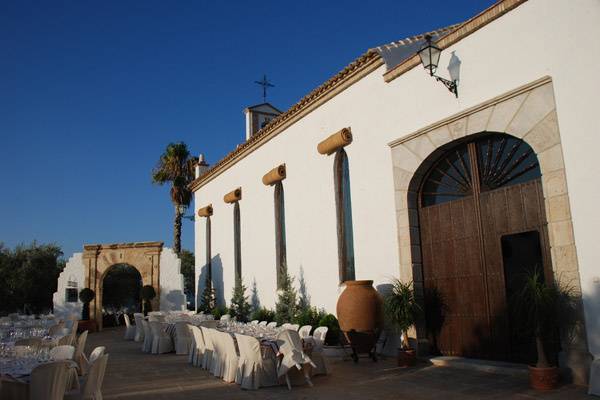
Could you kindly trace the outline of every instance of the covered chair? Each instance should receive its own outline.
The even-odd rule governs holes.
[[[41,364],[34,368],[31,374],[30,384],[18,381],[3,381],[0,387],[0,399],[60,400],[64,397],[70,370],[72,363],[69,361],[57,361],[53,362]]]
[[[68,345],[61,345],[53,348],[49,351],[50,358],[56,361],[61,360],[73,360],[75,353],[75,347]]]
[[[316,367],[310,357],[304,353],[300,337],[297,331],[285,329],[277,335],[277,342],[280,344],[279,353],[282,357],[280,360],[278,367],[278,377],[285,376],[286,382],[289,390],[291,390],[291,384],[288,372],[291,368],[296,367],[298,371],[302,371],[305,379],[309,386],[313,386],[310,377],[310,367]]]
[[[104,354],[91,363],[88,373],[85,378],[83,384],[76,390],[67,392],[64,397],[65,400],[85,400],[90,399],[101,400],[102,396],[101,389],[108,359],[108,354]]]
[[[316,366],[313,370],[313,375],[319,375],[328,374],[328,370],[326,360],[323,354],[323,348],[325,340],[326,335],[328,331],[328,327],[321,327],[317,327],[313,333],[313,335],[302,339],[312,347],[311,358]]]
[[[242,389],[255,390],[261,387],[270,386],[274,386],[278,384],[276,365],[271,357],[263,358],[260,343],[256,338],[249,336],[248,335],[235,334],[240,353],[237,372],[236,383],[240,384]]]
[[[20,339],[15,342],[16,347],[17,346],[27,346],[36,347],[34,348],[40,347],[42,343],[42,339],[37,337],[31,337],[33,338]]]
[[[303,325],[298,331],[299,334],[302,339],[309,337],[312,329],[312,326],[310,325]]]
[[[223,332],[219,332],[220,339],[219,337],[220,344],[219,348],[221,351],[221,376],[225,382],[231,383],[236,381],[237,371],[239,359],[236,348],[234,339],[229,333]]]
[[[153,335],[152,334],[149,323],[145,320],[142,320],[142,325],[144,333],[144,339],[142,347],[142,351],[148,353],[150,353],[152,350]]]
[[[190,325],[189,328],[192,335],[192,350],[190,354],[189,360],[192,365],[202,367],[206,347],[204,339],[203,334],[200,328],[192,325]]]
[[[298,325],[300,324],[289,324],[287,329],[289,329],[297,332],[298,331],[300,326]]]
[[[253,320],[248,323],[251,325],[258,325],[259,323],[259,321],[257,320]]]
[[[270,322],[267,324],[265,325],[268,327],[273,328],[277,327],[277,322],[273,321],[271,322]]]
[[[56,324],[51,326],[48,331],[48,335],[53,337],[59,335],[65,327],[64,323],[61,322],[61,323]]]
[[[134,340],[136,333],[136,327],[132,325],[128,313],[123,313],[126,326],[124,337],[125,340]]]
[[[260,321],[258,325],[263,326],[267,326],[268,322],[266,321]]]
[[[212,333],[212,329],[201,326],[200,329],[202,333],[205,345],[205,349],[202,361],[202,368],[211,372],[213,353],[214,351]]]
[[[192,339],[190,331],[188,327],[190,323],[182,321],[175,322],[175,329],[176,333],[175,340],[175,351],[177,355],[187,355],[190,350],[190,346]]]
[[[218,325],[218,321],[214,320],[206,320],[200,322],[200,326],[213,329],[216,329]]]
[[[104,354],[106,349],[105,346],[98,346],[93,350],[88,359],[83,353],[82,355],[83,361],[81,365],[81,369],[82,375],[85,375],[94,361]]]
[[[161,322],[156,321],[152,321],[149,323],[152,334],[152,354],[158,354],[167,353],[173,351],[173,343],[171,338],[165,331]]]
[[[84,373],[83,372],[83,367],[82,367],[84,355],[83,354],[87,340],[88,332],[87,330],[80,334],[80,335],[77,341],[77,345],[75,349],[75,353],[73,359],[78,365],[80,374]]]
[[[142,324],[143,316],[143,314],[139,313],[134,313],[135,327],[135,332],[134,341],[137,342],[142,342],[144,339],[144,332]]]

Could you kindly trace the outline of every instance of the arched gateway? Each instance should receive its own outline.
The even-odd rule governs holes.
[[[180,272],[181,262],[175,253],[169,248],[163,248],[163,242],[137,242],[133,243],[99,244],[85,245],[83,253],[75,253],[69,260],[65,268],[59,277],[57,291],[54,295],[54,311],[56,315],[80,314],[82,305],[76,295],[81,289],[88,287],[94,290],[96,294],[94,301],[90,304],[90,318],[95,319],[100,330],[102,326],[104,278],[119,265],[127,265],[136,269],[141,276],[141,284],[154,286],[157,296],[152,302],[153,310],[184,310],[186,304],[184,290],[183,277]],[[139,290],[135,284],[131,291]]]

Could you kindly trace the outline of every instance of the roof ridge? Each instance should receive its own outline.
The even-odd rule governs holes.
[[[383,48],[387,49],[393,47],[397,47],[413,43],[424,39],[426,35],[435,36],[440,36],[449,32],[459,27],[459,26],[465,22],[460,22],[448,26],[436,29],[431,31],[408,37],[381,45],[369,50],[380,50]]]

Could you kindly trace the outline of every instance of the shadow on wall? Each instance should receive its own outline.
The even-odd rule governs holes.
[[[217,306],[225,306],[224,286],[223,277],[223,267],[220,255],[218,253],[216,256],[212,257],[211,262],[212,278],[213,288],[215,292]],[[208,273],[208,266],[206,263],[201,269],[197,284],[196,301],[197,308],[202,305],[202,296],[206,287],[206,281]]]
[[[253,280],[251,291],[251,302],[252,310],[258,310],[260,307],[260,301],[258,293],[257,285],[256,280],[254,277]]]
[[[167,302],[167,304],[163,306],[161,303],[161,309],[170,310],[186,310],[186,298],[184,293],[180,290],[173,290],[166,294],[165,298]]]
[[[383,331],[377,346],[378,346],[377,351],[380,353],[390,355],[395,355],[397,351],[396,350],[400,343],[399,337],[392,326],[390,326],[386,318],[384,316],[384,331]],[[384,299],[387,294],[391,292],[393,285],[389,283],[375,285],[375,289]]]

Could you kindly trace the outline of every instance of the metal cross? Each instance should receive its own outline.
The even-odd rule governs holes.
[[[268,87],[276,87],[268,81],[266,75],[263,75],[263,77],[261,81],[255,81],[255,83],[262,86],[263,90],[263,102],[266,102],[267,90]]]

